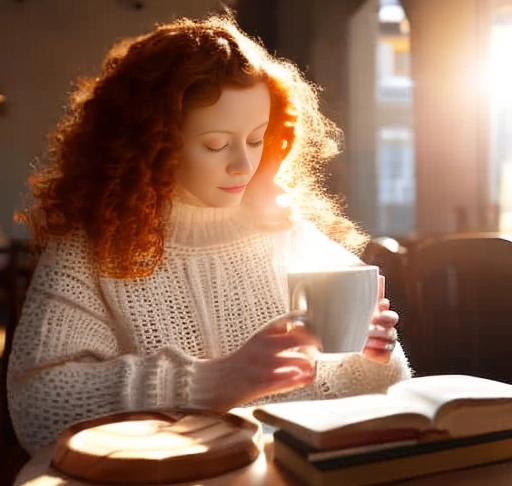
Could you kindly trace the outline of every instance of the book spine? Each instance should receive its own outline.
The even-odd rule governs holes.
[[[274,458],[275,462],[292,476],[309,486],[339,486],[339,478],[336,478],[337,483],[329,483],[329,480],[324,473],[315,468],[312,464],[302,458],[300,454],[285,444],[279,441],[274,441]],[[343,483],[343,486],[358,486],[356,485],[352,485]]]
[[[314,463],[317,468],[324,470],[345,468],[361,464],[370,464],[376,462],[388,460],[394,460],[404,457],[410,458],[417,455],[421,456],[446,450],[469,450],[470,446],[477,445],[483,447],[484,443],[495,444],[500,441],[512,440],[512,430],[508,430],[475,436],[420,442],[415,441],[405,444],[401,442],[384,443],[377,445],[370,445],[364,448],[335,449],[330,451],[319,450],[301,441],[284,430],[277,430],[274,434],[274,441],[284,443],[302,457],[306,461]]]
[[[323,470],[317,464],[307,461],[303,455],[292,447],[278,439],[274,439],[274,458],[277,464],[310,486],[369,486],[377,483],[385,483],[437,473],[441,473],[450,471],[508,460],[512,458],[512,436],[507,438],[470,445],[381,461]]]

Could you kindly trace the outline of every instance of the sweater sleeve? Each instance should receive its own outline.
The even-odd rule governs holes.
[[[383,392],[392,384],[412,376],[412,371],[401,346],[398,342],[389,362],[385,364],[377,363],[366,358],[360,353],[323,354],[317,364],[317,372],[315,381],[312,385],[286,393],[273,396],[272,400],[316,399],[331,398],[356,395],[367,393],[376,393]],[[293,267],[295,261],[301,265],[312,260],[311,254],[316,265],[330,267],[337,264],[350,264],[362,262],[358,257],[324,235],[311,222],[301,221],[295,227],[288,242],[288,246],[283,245],[287,253],[283,258],[287,266]]]
[[[152,355],[140,354],[119,322],[114,322],[102,295],[84,238],[50,244],[38,262],[15,333],[8,371],[8,395],[9,409],[15,430],[22,446],[30,453],[39,447],[55,440],[59,432],[72,423],[105,414],[142,408],[181,405],[186,397],[193,359],[171,348],[165,348]]]
[[[397,382],[412,377],[412,371],[400,344],[398,342],[388,364],[377,363],[366,358],[360,353],[347,353],[332,355],[323,355],[317,363],[317,373],[315,381],[309,386],[269,397],[271,401],[284,401],[325,399],[351,396],[372,393],[384,393],[388,387]],[[269,402],[269,398],[257,402]]]

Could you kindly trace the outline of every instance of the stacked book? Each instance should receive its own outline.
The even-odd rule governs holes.
[[[386,393],[325,400],[272,403],[257,407],[253,413],[257,419],[276,428],[274,435],[274,461],[310,486],[362,486],[387,483],[399,480],[512,459],[512,384],[466,375],[438,375],[412,378],[391,386]]]

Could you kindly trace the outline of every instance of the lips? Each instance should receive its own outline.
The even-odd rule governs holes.
[[[218,188],[227,193],[229,193],[234,194],[242,192],[246,187],[246,185],[239,185],[241,186],[223,187]]]

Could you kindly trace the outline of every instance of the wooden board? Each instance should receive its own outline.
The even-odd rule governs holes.
[[[52,467],[68,476],[87,481],[111,484],[157,484],[190,481],[207,478],[247,465],[257,457],[262,448],[262,438],[261,427],[258,423],[230,413],[218,414],[211,412],[177,410],[162,412],[134,412],[115,414],[75,424],[64,431],[58,438],[52,459]]]

